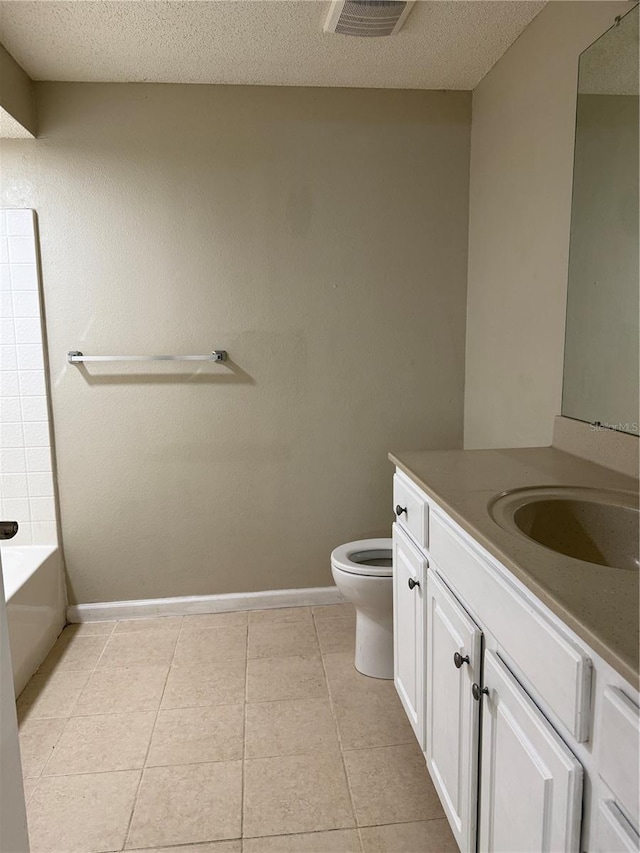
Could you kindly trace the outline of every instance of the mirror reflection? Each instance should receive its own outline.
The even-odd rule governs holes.
[[[639,381],[638,143],[638,9],[637,5],[581,55],[579,68],[564,373],[562,415],[628,432],[638,433]]]

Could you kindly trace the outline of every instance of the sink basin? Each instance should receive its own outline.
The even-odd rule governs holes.
[[[500,493],[489,502],[488,509],[493,520],[504,530],[524,537],[552,551],[588,563],[626,570],[639,570],[639,556],[640,515],[637,493],[574,487],[535,487]]]

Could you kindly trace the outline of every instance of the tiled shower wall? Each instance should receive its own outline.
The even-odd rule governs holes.
[[[19,521],[19,532],[10,544],[33,545],[56,544],[57,539],[53,473],[44,365],[44,357],[37,256],[37,234],[35,216],[33,210],[1,210],[0,215],[0,518]]]

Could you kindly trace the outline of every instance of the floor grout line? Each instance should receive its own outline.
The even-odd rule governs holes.
[[[324,659],[324,655],[321,654],[321,660],[328,693],[331,712],[338,740],[339,750],[343,773],[345,779],[355,828],[358,829],[358,820],[352,791],[344,757],[344,752],[342,743],[342,739],[336,713],[329,680]],[[314,626],[318,643],[320,647],[320,641],[315,618],[314,619]],[[359,846],[362,852],[362,839],[358,830],[357,834]]]
[[[179,639],[179,631],[176,637],[170,662],[168,667],[159,701],[149,739],[142,766],[140,770],[140,776],[133,800],[131,811],[125,832],[123,845],[121,849],[125,850],[128,842],[132,824],[146,767],[155,729],[160,711],[173,661],[175,657]],[[115,628],[112,635],[115,636]]]

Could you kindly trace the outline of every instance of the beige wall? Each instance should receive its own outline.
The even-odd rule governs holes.
[[[37,130],[36,113],[32,81],[20,66],[0,43],[0,107],[11,115],[14,119],[31,133],[35,135]]]
[[[39,219],[63,533],[71,599],[78,602],[330,585],[329,553],[339,543],[374,534],[389,534],[392,515],[390,448],[457,447],[462,441],[470,94],[460,93],[152,85],[37,84],[40,140],[29,145],[15,141],[2,143],[3,205],[35,207]],[[89,365],[86,371],[66,364],[66,351],[77,348],[88,354],[208,352],[215,347],[229,350],[231,369],[207,365],[196,374],[190,366]]]
[[[560,412],[561,400],[578,54],[614,22],[614,17],[629,10],[628,2],[550,2],[540,13],[474,91],[470,192],[468,293],[465,403],[465,447],[543,446],[551,443],[554,416]]]

